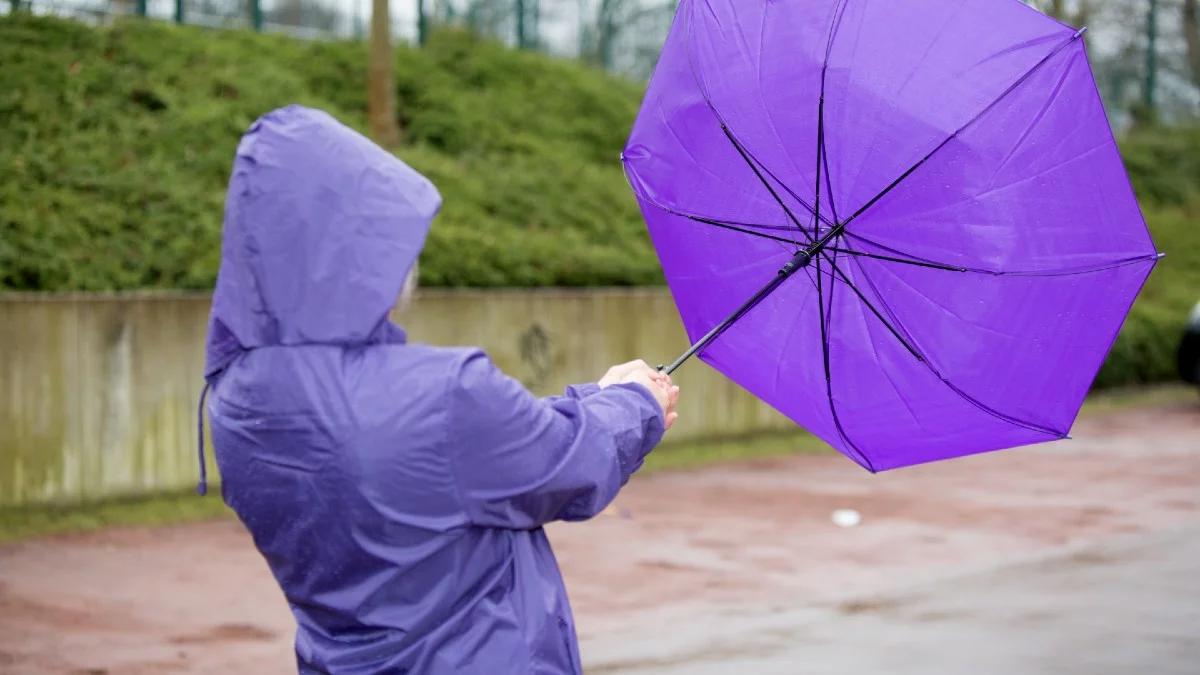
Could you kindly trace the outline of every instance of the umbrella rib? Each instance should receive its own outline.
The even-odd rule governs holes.
[[[818,215],[814,206],[798,194],[785,182],[773,173],[767,165],[757,158],[752,151],[744,146],[742,148],[746,155],[756,162],[764,173],[771,178],[788,194],[811,215],[817,218],[821,222],[832,227],[837,224],[824,215]],[[720,116],[711,102],[707,102],[720,122]],[[826,174],[828,174],[828,162],[826,156],[825,161]],[[826,177],[826,185],[829,186],[829,181]]]
[[[882,243],[878,242],[859,233],[848,231],[843,232],[847,238],[857,239],[872,246],[883,250],[914,263],[924,263],[931,266],[945,268],[957,271],[984,271],[977,269],[967,268],[915,255]],[[847,240],[846,246],[851,246]],[[861,253],[867,252],[859,251]]]
[[[1151,253],[1143,255],[1102,262],[1087,266],[1054,268],[1043,270],[1022,270],[1000,271],[981,269],[968,269],[967,271],[996,276],[1038,276],[1042,277],[1071,276],[1105,271],[1132,264],[1157,260],[1163,255],[1158,253]]]
[[[705,218],[700,216],[689,215],[685,214],[685,217],[692,221],[709,225],[715,227],[747,234],[751,236],[785,244],[790,244],[795,247],[799,248],[803,248],[806,242],[798,242],[794,240],[748,229],[714,219]],[[781,248],[790,253],[790,249],[783,245]]]
[[[817,222],[814,226],[814,235],[821,221],[833,227],[837,224],[821,216],[815,208],[799,195],[784,181],[774,174],[766,164],[760,160],[736,138],[709,94],[697,71],[697,67],[689,51],[689,63],[695,83],[701,96],[728,139],[759,180],[764,185],[791,220],[796,228],[804,232],[804,228],[762,174],[764,173],[777,183],[808,212],[816,218]],[[835,17],[826,47],[826,64],[832,48],[832,40],[844,12],[845,0],[839,0],[839,5],[835,10]]]
[[[903,327],[875,288],[865,270],[859,268],[888,313],[896,323],[895,327],[881,315],[882,314],[848,278],[835,264],[831,262],[832,269],[839,279],[853,290],[859,299],[869,310],[910,353],[953,392],[979,410],[1010,424],[1058,438],[1066,437],[1065,433],[1001,412],[970,395],[958,387],[940,371],[912,345],[899,334]]]
[[[645,197],[645,201],[665,212],[674,215],[679,216],[691,221],[746,234],[751,236],[799,246],[803,246],[809,243],[753,230],[747,228],[760,227],[793,231],[790,227],[782,228],[778,226],[761,226],[756,224],[722,220],[689,213],[670,208],[651,199]]]
[[[832,221],[821,218],[818,214],[818,221],[823,220],[832,226],[837,223],[839,219],[833,193],[828,162],[828,152],[825,146],[825,136],[822,130],[820,140],[822,161],[824,165],[825,178],[827,197],[833,217]]]
[[[1081,36],[1082,30],[1075,33],[1053,49],[1045,56],[1021,75],[991,102],[944,139],[936,146],[846,219],[843,224],[847,224],[854,220],[894,189],[952,140],[982,117],[1005,98],[1052,58]]]
[[[846,249],[836,249],[841,252],[856,256],[949,271],[964,272],[994,276],[1070,276],[1104,271],[1127,265],[1158,259],[1162,254],[1153,253],[1105,261],[1083,266],[1051,268],[1042,270],[998,270],[986,268],[958,266],[919,257],[875,241],[860,234],[846,231],[845,235],[902,257],[892,257],[851,248],[850,243],[846,242]]]
[[[726,225],[757,230],[794,231],[795,227],[788,225],[780,225],[765,223],[757,223],[725,219],[694,214],[663,204],[644,193],[635,191],[635,196],[644,201],[667,213],[702,222],[716,222]]]
[[[752,160],[748,153],[734,136],[724,121],[720,121],[720,125],[723,132],[743,160],[770,194],[796,228],[804,232],[803,226],[758,168],[756,161]]]
[[[844,11],[845,4],[844,0],[840,0],[834,11],[834,16],[831,23],[821,70],[817,121],[816,160],[814,198],[813,214],[815,218],[813,226],[813,238],[817,239],[821,218],[820,205],[822,174],[822,168],[824,165],[827,184],[829,188],[828,198],[832,206],[832,186],[828,182],[828,167],[824,135],[824,110],[827,70],[834,42]],[[831,208],[834,222],[837,222],[836,208]]]
[[[756,223],[718,218],[707,216],[695,216],[708,221],[715,221],[727,225],[739,227],[753,230],[784,231],[790,232],[796,229],[789,225],[778,225],[762,223]]]
[[[830,333],[830,326],[826,325],[832,321],[833,295],[833,285],[831,277],[828,289],[829,293],[829,304],[828,315],[825,305],[825,294],[823,290],[821,264],[822,253],[815,258],[818,299],[818,311],[821,335],[822,356],[826,387],[826,393],[832,421],[838,434],[848,449],[857,456],[863,466],[873,473],[878,472],[870,460],[849,437],[844,428],[838,415],[832,392]]]
[[[953,266],[940,263],[912,259],[908,259],[865,252],[847,248],[827,246],[824,250],[828,250],[858,257],[864,257],[884,261],[941,270],[960,272],[965,272],[972,271],[966,268]]]
[[[812,204],[798,194],[785,182],[773,173],[767,165],[758,159],[756,155],[743,145],[741,148],[742,152],[756,163],[763,172],[772,179],[806,211],[822,222],[832,227],[837,224],[825,216],[818,215]],[[721,124],[725,123],[713,104],[706,98],[708,105]],[[736,139],[736,135],[732,135],[732,130],[726,129],[727,134]],[[828,163],[826,158],[825,167],[828,174]],[[829,185],[827,177],[825,184]]]
[[[836,208],[832,208],[835,217],[830,230],[822,237],[819,232],[820,223],[824,220],[820,212],[821,171],[823,165],[828,175],[828,164],[825,151],[823,114],[825,83],[828,64],[841,19],[844,14],[845,0],[839,0],[830,27],[826,45],[821,74],[820,97],[818,107],[817,138],[814,201],[811,211],[814,218],[811,247],[806,252],[808,256],[815,255],[828,246],[831,240],[843,233],[848,222],[837,222]],[[775,191],[762,175],[755,164],[758,160],[751,161],[748,151],[741,146],[721,117],[715,106],[701,86],[702,93],[711,110],[718,120],[725,135],[762,183],[800,230],[804,232],[803,228]],[[772,178],[781,184],[788,193],[803,203],[785,183],[772,174]],[[826,175],[826,181],[830,194],[830,200],[832,205],[832,187]]]
[[[821,92],[818,109],[816,164],[814,196],[814,211],[813,234],[814,240],[818,235],[820,220],[821,173],[822,157],[824,148],[823,137],[824,126],[823,121],[824,99],[824,69],[822,73]]]
[[[811,215],[816,216],[819,221],[831,226],[835,224],[825,217],[817,215],[812,205],[799,195],[788,185],[777,176],[747,148],[738,141],[732,131],[728,127],[717,108],[708,97],[707,93],[701,90],[701,95],[726,135],[742,157],[748,164],[752,161],[751,168],[768,189],[771,190],[770,186],[766,183],[759,171],[760,170],[779,184],[782,189],[786,192]],[[802,231],[804,230],[795,217],[791,216],[795,226]],[[776,201],[783,205],[776,195]],[[783,206],[784,210],[787,211],[787,207]]]
[[[809,243],[756,231],[748,228],[758,225],[722,220],[668,209],[654,203],[670,213],[681,216],[689,220],[719,228],[746,234],[751,236],[799,246]],[[878,254],[846,248],[827,246],[823,249],[838,253],[896,263],[948,271],[963,272],[973,271],[994,274],[1003,274],[966,268],[914,258],[909,259]],[[774,228],[779,226],[764,226]]]
[[[738,232],[760,238],[791,244],[797,246],[803,246],[809,243],[752,230],[724,221],[698,216],[687,214],[678,214],[692,221],[720,228]]]
[[[901,344],[914,358],[921,362],[926,362],[925,358],[899,331],[893,324],[883,317],[881,313],[848,278],[831,259],[830,264],[834,274],[853,291],[860,301]],[[821,255],[828,260],[827,256]]]
[[[825,380],[828,383],[830,379],[830,368],[827,341],[827,334],[825,322],[825,306],[824,293],[822,279],[821,260],[823,256],[818,256],[814,261],[816,272],[816,288],[819,298],[819,315],[821,340],[823,351],[823,364]]]

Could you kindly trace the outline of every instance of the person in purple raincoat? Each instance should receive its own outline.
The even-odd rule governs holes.
[[[581,673],[575,627],[556,562],[542,526],[552,520],[587,520],[605,508],[674,421],[678,388],[640,361],[615,367],[597,383],[570,387],[563,396],[536,398],[496,368],[479,349],[411,345],[389,318],[442,200],[429,180],[324,112],[290,105],[256,120],[238,146],[227,198],[220,271],[210,321],[205,370],[211,426],[225,499],[245,524],[283,591],[298,624],[295,648],[300,673]]]

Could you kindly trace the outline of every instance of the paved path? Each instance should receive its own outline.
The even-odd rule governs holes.
[[[589,673],[1115,673],[1200,673],[1200,590],[1200,406],[1190,400],[1090,415],[1075,428],[1076,440],[967,458],[872,476],[839,456],[799,456],[636,477],[608,513],[588,523],[554,525],[549,529],[576,611]],[[167,528],[126,528],[36,540],[0,548],[0,674],[36,673],[281,673],[292,667],[290,617],[262,561],[237,522],[222,521]],[[829,516],[837,508],[856,508],[864,517],[858,527],[838,528]]]
[[[671,643],[654,643],[645,632],[606,635],[588,646],[599,656],[590,672],[659,675],[751,673],[765,675],[886,673],[890,675],[977,675],[1150,674],[1195,675],[1200,672],[1200,527],[1192,527],[1079,548],[1043,559],[959,577],[951,577],[902,591],[866,596],[824,606],[730,611],[708,623],[682,617],[667,624],[676,627]]]

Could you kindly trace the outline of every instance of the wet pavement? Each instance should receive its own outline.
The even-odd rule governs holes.
[[[1144,673],[1190,675],[1200,672],[1200,527],[1192,527],[1062,552],[1048,558],[945,579],[897,592],[858,597],[823,606],[730,610],[710,621],[700,621],[691,613],[676,618],[660,617],[661,625],[672,626],[672,638],[664,641],[646,639],[649,629],[604,635],[586,645],[597,656],[588,672],[662,675],[844,673],[1012,675],[1119,674]]]
[[[635,477],[608,513],[588,523],[552,525],[549,529],[574,604],[588,673],[972,673],[1200,673],[1200,403],[1189,397],[1092,413],[1077,424],[1073,441],[993,453],[871,476],[840,456],[795,456]],[[165,528],[124,528],[28,541],[0,548],[0,673],[279,673],[293,670],[290,615],[264,564],[237,522],[222,521]],[[830,518],[837,509],[855,509],[863,518],[855,527],[838,527]]]

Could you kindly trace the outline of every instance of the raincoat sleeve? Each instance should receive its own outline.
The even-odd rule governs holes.
[[[583,384],[575,384],[566,386],[563,396],[550,396],[543,399],[549,403],[553,403],[565,398],[568,399],[581,399],[601,391],[601,388],[595,383],[587,383]]]
[[[581,386],[561,397],[535,398],[518,382],[500,372],[483,353],[473,352],[464,359],[451,390],[448,448],[463,507],[474,524],[487,527],[534,528],[554,520],[583,520],[595,515],[605,508],[663,435],[663,413],[650,392],[640,385],[625,384],[593,389]]]

